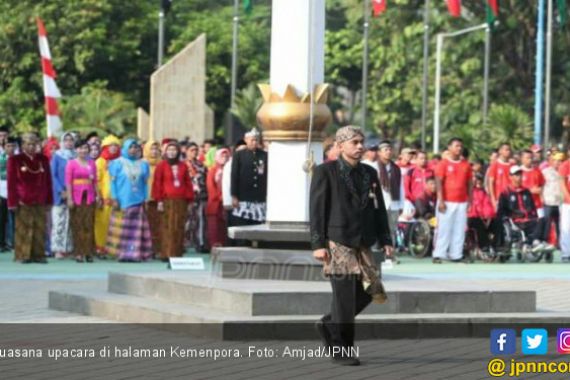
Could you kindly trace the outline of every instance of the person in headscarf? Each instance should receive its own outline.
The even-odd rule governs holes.
[[[65,170],[68,162],[76,157],[74,146],[75,141],[73,135],[69,132],[65,132],[61,138],[60,149],[55,152],[51,161],[51,168],[54,204],[51,211],[51,251],[57,259],[61,259],[73,251],[73,245],[70,224],[69,211],[67,203],[68,194],[65,179]]]
[[[161,218],[157,208],[157,202],[152,195],[153,182],[156,168],[161,159],[161,151],[159,142],[151,139],[145,143],[143,151],[144,160],[149,164],[150,172],[148,182],[148,192],[149,190],[148,199],[146,205],[146,210],[150,228],[152,243],[152,248],[155,255],[159,254],[161,250],[160,245],[160,236],[161,232],[160,227],[160,222]]]
[[[97,170],[94,161],[89,158],[89,146],[86,140],[80,140],[75,143],[77,158],[69,161],[66,167],[65,174],[65,181],[68,192],[67,203],[70,212],[71,228],[73,240],[73,253],[77,262],[93,262],[93,254],[95,253],[94,236],[95,206],[100,199],[97,186]]]
[[[44,155],[49,159],[47,160],[51,160],[53,155],[56,151],[60,149],[60,146],[58,141],[56,137],[51,137],[47,139],[45,143],[42,151]]]
[[[209,171],[207,177],[208,199],[206,210],[208,236],[208,240],[211,247],[216,247],[225,245],[227,237],[227,231],[225,214],[223,205],[222,184],[222,179],[224,168],[229,158],[230,152],[227,148],[217,149],[215,157],[215,165]]]
[[[15,210],[15,259],[25,263],[37,262],[42,263],[47,263],[45,256],[45,236],[47,207],[53,203],[52,182],[49,161],[44,155],[35,153],[39,138],[34,134],[24,134],[22,138],[22,153],[13,156],[8,159],[7,170],[8,180],[8,206],[10,210]]]
[[[89,150],[89,158],[94,161],[95,161],[99,158],[101,151],[101,149],[99,143],[90,143],[92,144],[88,144]]]
[[[193,247],[197,252],[204,253],[209,252],[206,237],[206,227],[205,208],[208,197],[206,183],[207,169],[202,162],[198,159],[199,149],[198,145],[191,141],[188,146],[186,156],[187,156],[186,165],[193,184],[193,188],[195,196],[195,200],[186,224],[186,239],[188,247]]]
[[[165,152],[165,159],[157,165],[152,190],[152,196],[157,202],[157,208],[161,214],[161,246],[160,257],[163,261],[167,261],[169,257],[181,257],[184,252],[184,228],[189,209],[191,208],[194,197],[193,185],[184,162],[180,161],[180,148],[177,142],[172,141],[167,144]]]
[[[120,157],[109,165],[109,174],[111,178],[111,197],[114,210],[120,209],[122,213],[120,222],[118,224],[113,216],[110,224],[107,248],[110,254],[116,254],[120,262],[139,262],[149,260],[152,256],[152,251],[150,231],[144,207],[148,194],[147,190],[149,173],[149,167],[148,163],[139,158],[140,147],[135,139],[127,139],[123,144]]]
[[[112,208],[110,192],[110,179],[108,171],[109,164],[120,156],[120,140],[112,134],[103,139],[100,156],[96,161],[98,185],[99,193],[101,197],[102,206],[96,209],[95,216],[95,236],[96,252],[99,257],[106,257],[106,253],[105,249],[106,245],[110,219],[112,212]]]

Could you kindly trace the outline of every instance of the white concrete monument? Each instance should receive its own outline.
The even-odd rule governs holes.
[[[323,131],[332,118],[327,104],[327,85],[323,83],[324,75],[325,0],[272,0],[272,20],[270,74],[270,84],[259,85],[265,102],[257,114],[259,124],[263,127],[264,139],[270,141],[269,152],[267,209],[267,220],[269,225],[288,224],[306,224],[309,220],[308,204],[309,200],[310,173],[302,170],[306,160],[312,158],[315,165],[321,163],[323,154],[322,143]]]

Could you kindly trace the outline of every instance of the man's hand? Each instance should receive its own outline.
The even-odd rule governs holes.
[[[67,206],[70,210],[71,209],[74,207],[73,201],[70,199],[68,199],[67,202]]]
[[[119,204],[117,200],[113,199],[111,201],[112,208],[116,211],[120,210],[119,209]]]
[[[446,209],[446,205],[444,201],[443,200],[439,200],[441,201],[438,201],[438,208],[439,212],[444,213],[445,213]]]
[[[389,258],[393,257],[394,251],[394,247],[391,245],[386,245],[384,246],[385,256]]]
[[[239,207],[239,201],[237,197],[233,196],[232,197],[232,206],[234,209]]]
[[[157,205],[157,211],[162,212],[164,211],[164,206],[163,202],[158,202]]]
[[[324,249],[318,249],[313,251],[313,257],[319,261],[328,263],[330,260],[330,256],[328,252],[328,250],[323,248]]]

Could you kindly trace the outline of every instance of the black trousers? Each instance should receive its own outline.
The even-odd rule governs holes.
[[[324,325],[330,333],[333,346],[348,348],[354,346],[355,325],[354,327],[355,317],[372,301],[372,297],[364,290],[360,276],[356,275],[331,275],[330,280],[332,288],[332,300],[330,313],[326,315],[322,318]]]
[[[468,218],[468,227],[474,230],[477,236],[477,241],[479,249],[488,249],[490,245],[489,232],[487,226],[481,218]]]

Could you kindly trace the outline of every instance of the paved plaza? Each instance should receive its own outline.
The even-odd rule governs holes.
[[[36,359],[33,366],[17,360],[0,360],[2,378],[43,379],[47,378],[70,379],[186,378],[191,379],[314,379],[337,378],[362,379],[488,379],[487,364],[492,358],[489,352],[489,340],[485,338],[466,339],[382,340],[363,340],[358,342],[363,366],[354,368],[341,368],[330,365],[328,358],[314,358],[303,360],[296,358],[245,357],[222,360],[169,358],[165,359],[98,359],[89,360],[69,359],[54,361],[48,358]],[[97,346],[105,343],[115,335],[104,331],[115,328],[123,339],[118,343],[141,347],[148,343],[170,345],[175,341],[193,347],[236,348],[246,357],[250,346],[269,347],[282,350],[284,346],[312,348],[320,347],[318,341],[301,341],[225,342],[176,335],[143,326],[117,323],[109,320],[48,309],[48,292],[52,290],[106,290],[108,272],[149,273],[169,272],[165,264],[157,261],[143,264],[118,263],[114,261],[97,261],[92,264],[78,264],[71,260],[51,260],[47,265],[24,265],[13,262],[11,254],[0,254],[0,303],[0,322],[5,323],[2,342],[22,342],[20,332],[30,328],[40,330],[44,325],[46,331],[43,342],[58,342],[60,348],[72,343]],[[392,288],[429,289],[443,286],[474,289],[537,290],[537,312],[570,314],[570,299],[566,296],[570,284],[569,265],[560,263],[558,255],[554,263],[458,264],[433,265],[429,259],[419,260],[403,257],[393,268],[384,270],[385,283],[388,291]],[[210,256],[189,253],[188,256],[205,258],[205,271],[185,273],[189,276],[202,276],[211,271]],[[79,331],[70,343],[65,335],[74,324]],[[548,375],[534,374],[523,378],[566,378],[561,375]],[[565,356],[553,354],[539,359],[561,361]],[[549,353],[555,352],[553,341]],[[79,339],[82,332],[86,334],[85,338]]]

